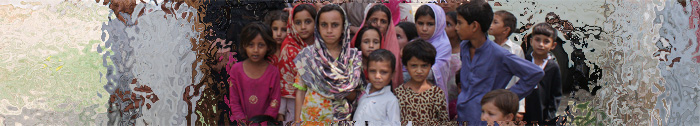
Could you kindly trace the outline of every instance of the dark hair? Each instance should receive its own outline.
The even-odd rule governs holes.
[[[272,32],[269,26],[263,24],[262,22],[256,21],[257,22],[252,22],[248,24],[244,27],[243,28],[239,37],[240,37],[241,41],[240,42],[241,48],[239,48],[239,53],[243,58],[247,58],[247,53],[246,55],[245,47],[249,46],[250,45],[252,40],[259,35],[262,37],[266,44],[268,48],[268,52],[265,55],[265,59],[269,59],[270,56],[274,55],[277,50],[277,45],[275,41],[272,36]]]
[[[299,4],[301,5],[297,5],[297,6],[293,11],[293,15],[290,15],[294,17],[299,12],[303,11],[307,11],[311,15],[312,19],[314,19],[315,20],[317,16],[316,10],[314,6],[310,4]]]
[[[409,60],[414,57],[420,60],[428,63],[432,65],[435,63],[436,51],[435,47],[431,44],[422,39],[417,39],[407,44],[402,51],[402,55],[401,57],[402,63],[403,65],[407,65],[408,60]]]
[[[552,26],[547,23],[538,23],[532,27],[532,32],[530,36],[539,35],[544,35],[549,37],[553,39],[553,40],[557,40],[555,39],[557,36],[557,31]]]
[[[391,71],[394,72],[395,72],[396,60],[396,58],[393,53],[385,49],[379,49],[374,51],[369,55],[368,60],[370,62],[374,61],[377,62],[390,62]]]
[[[345,14],[341,7],[339,5],[335,4],[329,4],[324,6],[319,10],[318,15],[319,16],[323,13],[333,11],[338,11],[341,15],[341,17],[343,21],[341,26],[345,26],[346,19],[345,18]],[[318,28],[320,23],[319,18],[317,18],[315,27]]]
[[[515,16],[511,13],[507,11],[503,10],[499,10],[494,13],[494,15],[496,15],[500,16],[505,27],[509,27],[511,29],[508,33],[508,36],[516,31],[517,20]]]
[[[504,89],[498,89],[489,92],[484,95],[482,99],[480,104],[483,106],[485,104],[489,102],[493,102],[496,107],[505,115],[509,114],[513,114],[514,118],[517,113],[519,105],[518,96],[514,93],[508,90]]]
[[[455,11],[451,11],[446,13],[446,17],[450,17],[451,18],[453,22],[457,22],[457,15],[456,17],[457,13]],[[447,18],[446,20],[448,20]]]
[[[271,26],[274,21],[281,20],[283,22],[287,23],[289,15],[289,14],[284,12],[281,10],[274,10],[276,11],[269,12],[264,18],[264,23],[270,26]]]
[[[410,41],[414,39],[418,36],[417,31],[416,25],[414,23],[410,22],[401,22],[396,25],[397,26],[401,27],[404,32],[406,35],[407,40]]]
[[[422,5],[416,10],[415,14],[415,17],[414,17],[416,21],[419,17],[424,16],[429,16],[434,19],[436,17],[435,14],[435,13],[430,6],[426,5]]]
[[[475,21],[479,23],[482,32],[487,33],[493,19],[493,11],[491,7],[488,3],[481,0],[476,0],[461,5],[456,9],[457,13],[461,16],[466,20],[468,24],[475,22]]]
[[[383,38],[379,29],[370,25],[365,25],[360,29],[356,35],[355,44],[355,49],[356,47],[359,51],[363,51],[361,50],[361,46],[362,38],[365,32],[369,30],[373,30],[377,32],[379,35],[380,42]]]
[[[385,13],[387,15],[387,19],[390,20],[392,20],[391,12],[390,11],[388,7],[387,7],[383,4],[377,4],[373,6],[368,10],[368,12],[365,17],[365,20],[366,24],[368,19],[369,21],[369,18],[373,13],[377,11],[381,11]]]

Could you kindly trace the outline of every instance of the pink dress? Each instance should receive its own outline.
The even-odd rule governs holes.
[[[228,105],[231,109],[231,114],[230,119],[235,120],[248,119],[254,116],[261,115],[267,115],[274,118],[278,115],[280,96],[280,74],[278,68],[271,64],[269,64],[264,73],[260,78],[254,79],[251,78],[246,75],[243,68],[243,61],[235,64],[229,72],[230,77],[229,80],[231,85],[229,88],[229,94]]]

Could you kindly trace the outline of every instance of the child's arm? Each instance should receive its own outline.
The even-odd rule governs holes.
[[[503,60],[504,66],[506,67],[506,71],[508,71],[512,74],[520,78],[520,80],[513,86],[509,90],[518,95],[519,99],[522,99],[531,93],[531,92],[544,75],[543,70],[538,66],[524,59],[520,58],[513,54],[507,54]]]
[[[294,117],[295,121],[301,121],[300,119],[301,109],[304,101],[306,90],[307,89],[301,89],[304,88],[305,87],[299,75],[297,75],[295,79],[295,83],[294,84],[297,89],[295,92],[296,93],[295,98],[295,108]],[[302,88],[298,88],[301,87],[303,87]],[[300,87],[297,87],[298,86]]]
[[[435,114],[437,114],[436,117],[438,118],[438,122],[436,123],[443,125],[448,121],[449,121],[449,118],[448,109],[445,97],[443,90],[439,89],[436,93],[438,94],[432,96],[436,96],[432,98],[435,99],[436,99],[437,103],[436,104],[437,110]]]
[[[387,114],[389,121],[388,119],[388,123],[392,125],[393,126],[399,126],[401,125],[400,114],[400,107],[398,102],[399,101],[395,99],[394,102],[390,102],[387,106]]]
[[[553,99],[553,105],[551,105],[552,109],[556,112],[560,103],[561,99],[563,95],[562,90],[561,76],[559,66],[557,65],[552,65],[553,72],[553,79],[551,85],[551,99]],[[551,64],[556,64],[556,60],[551,60],[548,62],[555,62]]]
[[[241,101],[241,97],[239,95],[239,90],[240,92],[238,85],[240,84],[236,77],[234,76],[233,76],[229,78],[229,80],[231,85],[229,87],[229,97],[230,101],[228,105],[230,107],[231,111],[230,119],[231,121],[238,120],[246,119],[245,114],[243,113],[240,101]]]
[[[277,70],[277,72],[273,72],[274,76],[272,82],[273,82],[272,87],[269,92],[270,93],[272,94],[268,95],[268,101],[271,101],[269,106],[265,112],[265,114],[270,116],[273,117],[277,117],[280,107],[281,102],[280,101],[281,94],[280,83],[280,74]]]

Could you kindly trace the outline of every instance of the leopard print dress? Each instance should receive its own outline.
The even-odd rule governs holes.
[[[404,84],[395,89],[396,98],[398,98],[401,111],[401,117],[402,125],[406,125],[411,120],[413,125],[439,125],[444,124],[449,120],[448,116],[447,105],[443,91],[438,86],[433,86],[429,89],[420,93],[417,93],[408,88]]]

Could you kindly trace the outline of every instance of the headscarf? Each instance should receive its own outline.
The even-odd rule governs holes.
[[[341,42],[342,46],[340,54],[337,60],[331,57],[326,44],[321,37],[320,32],[317,27],[314,32],[315,36],[315,43],[309,47],[305,47],[294,60],[297,65],[298,73],[301,79],[308,89],[313,91],[326,98],[333,100],[332,105],[334,120],[344,120],[349,119],[350,113],[352,109],[345,97],[355,89],[362,82],[361,73],[361,53],[355,48],[350,48],[350,39],[349,24],[347,20],[347,16],[345,16],[344,25],[343,23],[344,31],[341,36]],[[316,18],[317,24],[321,14],[318,14]],[[325,5],[327,6],[339,6],[335,4]],[[344,15],[345,11],[341,9]]]
[[[445,13],[441,7],[435,4],[431,3],[427,5],[433,10],[435,17],[435,30],[432,37],[428,39],[422,38],[430,43],[435,47],[437,52],[435,64],[432,67],[433,76],[438,86],[442,88],[446,96],[448,96],[446,85],[448,81],[449,75],[455,73],[450,73],[449,64],[451,57],[452,47],[451,49],[450,41],[445,31],[446,23],[446,17]]]
[[[395,22],[400,18],[395,18],[396,20],[393,19],[389,21],[389,25],[387,28],[386,32],[383,36],[383,40],[381,42],[381,49],[385,49],[390,51],[391,52],[395,55],[396,59],[395,59],[397,64],[395,67],[394,76],[392,80],[392,84],[393,88],[397,88],[399,85],[403,83],[403,73],[401,72],[402,68],[400,57],[400,50],[395,30]],[[377,5],[382,6],[381,4],[371,4],[371,5],[365,12],[365,17],[361,26],[363,28],[366,23],[367,19],[372,15],[368,13],[370,7],[377,6]],[[355,34],[355,36],[352,40],[351,47],[355,47],[355,43],[354,43],[356,39],[360,39],[362,38],[357,38],[358,34]],[[388,10],[390,10],[389,15],[393,18],[395,14],[393,12],[391,8]],[[398,6],[394,7],[398,9]],[[395,2],[393,3],[397,3],[399,2]]]
[[[302,4],[298,4],[290,11],[289,17],[287,23],[288,35],[285,39],[281,45],[281,50],[280,55],[277,60],[278,65],[279,64],[283,66],[277,66],[280,70],[281,76],[281,90],[282,88],[281,94],[283,98],[295,98],[295,87],[291,86],[294,82],[294,79],[297,74],[297,71],[295,67],[294,59],[304,47],[308,46],[303,40],[296,30],[294,28],[294,22],[293,24],[294,15],[293,10]],[[304,3],[305,4],[309,3]]]

